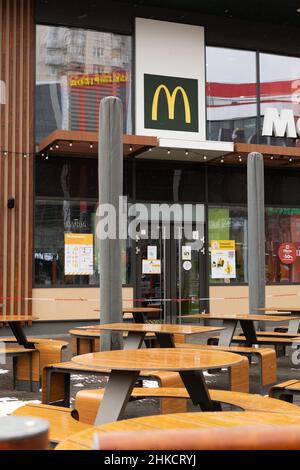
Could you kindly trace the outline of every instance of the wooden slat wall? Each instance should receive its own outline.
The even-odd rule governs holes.
[[[6,105],[0,105],[0,151],[8,150],[9,154],[5,157],[1,151],[0,158],[0,302],[4,304],[3,313],[24,315],[31,313],[31,302],[24,300],[32,297],[32,260],[33,238],[33,184],[34,120],[35,54],[35,39],[34,0],[0,0],[0,79],[6,83]],[[16,201],[15,209],[9,210],[6,205],[9,197],[14,197]],[[30,154],[27,158],[15,153]]]

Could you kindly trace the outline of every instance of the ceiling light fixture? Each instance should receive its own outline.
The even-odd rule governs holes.
[[[73,147],[73,142],[71,142],[73,141],[69,142],[69,147]]]
[[[167,154],[170,155],[171,154],[171,150],[169,149],[168,148]]]
[[[290,156],[289,161],[291,164],[293,161],[293,160]]]
[[[94,149],[92,148],[94,147],[92,143],[90,145],[90,149]]]
[[[187,156],[189,156],[189,151],[187,149],[185,152],[186,157]]]
[[[129,148],[130,153],[131,152],[133,151],[133,147],[131,145]]]
[[[270,156],[270,160],[273,160],[274,158],[274,156]]]
[[[205,160],[207,160],[207,156],[204,155],[203,158]]]

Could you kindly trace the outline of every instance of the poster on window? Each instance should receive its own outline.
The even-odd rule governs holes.
[[[161,274],[161,260],[150,260],[146,259],[148,260],[143,260],[142,265],[142,272],[144,275],[147,274]]]
[[[78,275],[93,275],[94,270],[93,261],[93,234],[77,234],[65,233],[65,276]]]
[[[212,240],[211,243],[211,275],[212,279],[236,279],[236,260],[235,241],[231,240]]]

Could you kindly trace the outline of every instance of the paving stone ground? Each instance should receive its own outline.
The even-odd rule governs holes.
[[[41,400],[41,393],[32,393],[21,391],[17,391],[13,389],[12,371],[12,364],[10,360],[6,365],[0,365],[0,416],[8,414],[19,405],[29,401]],[[125,417],[128,418],[137,416],[158,414],[159,407],[157,399],[144,399],[146,400],[132,402],[128,404]],[[278,383],[290,379],[296,379],[300,380],[300,371],[299,366],[293,365],[291,361],[291,351],[288,348],[286,357],[279,357],[277,363]],[[77,392],[84,388],[90,389],[105,385],[106,379],[93,376],[86,377],[82,375],[75,375],[72,377],[71,390],[71,394],[73,401]],[[209,387],[213,388],[228,389],[228,375],[226,371],[212,375],[205,372],[206,379]],[[261,389],[259,382],[258,368],[253,364],[250,369],[250,384],[252,393],[259,393],[265,396],[268,392],[268,388]],[[197,337],[195,336],[188,342],[202,343],[206,343],[207,335],[201,335]],[[300,396],[295,398],[295,404],[300,405]],[[64,360],[70,360],[70,350]],[[191,403],[189,403],[189,410],[195,409]],[[71,338],[63,336],[59,339],[68,340]],[[151,386],[154,384],[147,382],[146,386]]]

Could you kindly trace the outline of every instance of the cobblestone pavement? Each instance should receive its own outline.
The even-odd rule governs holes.
[[[28,401],[37,401],[41,400],[41,393],[32,393],[14,390],[12,382],[12,364],[10,360],[6,365],[0,365],[0,416],[8,414],[17,407]],[[157,414],[159,410],[158,399],[146,399],[129,403],[127,407],[125,418],[137,416]],[[300,372],[299,368],[291,363],[291,351],[287,350],[287,356],[278,358],[277,365],[278,383],[290,379],[300,379]],[[89,389],[96,388],[100,385],[104,386],[106,381],[105,377],[101,378],[94,376],[86,377],[82,375],[73,375],[71,383],[72,402],[77,392],[84,388]],[[205,372],[206,379],[209,387],[213,388],[228,389],[228,374],[225,370],[220,373],[214,374],[209,374]],[[261,389],[259,382],[258,369],[254,363],[250,369],[250,385],[252,393],[259,393],[265,396],[268,392],[268,388]],[[193,342],[206,343],[206,338],[204,334],[198,337],[193,337]],[[300,405],[300,397],[295,397],[295,404]],[[156,385],[147,381],[144,385],[149,386]],[[191,403],[189,403],[189,410],[195,409]],[[70,360],[70,352],[65,359]],[[66,337],[60,338],[66,340]]]

